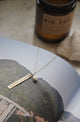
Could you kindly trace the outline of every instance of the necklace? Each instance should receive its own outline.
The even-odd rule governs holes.
[[[37,81],[37,79],[32,77],[35,77],[33,76],[42,70],[47,66],[54,60],[58,57],[56,56],[54,57],[47,63],[42,67],[36,71],[37,67],[38,60],[39,50],[39,46],[37,52],[36,57],[34,71],[32,74],[29,74],[23,77],[9,85],[8,88],[11,89],[20,84],[31,78],[33,78],[35,82]]]

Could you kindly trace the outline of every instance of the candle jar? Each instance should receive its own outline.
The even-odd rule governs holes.
[[[65,38],[69,33],[71,27],[74,14],[74,12],[76,4],[76,0],[36,0],[36,15],[35,28],[35,32],[39,38],[41,38],[43,40],[50,42],[59,42]]]

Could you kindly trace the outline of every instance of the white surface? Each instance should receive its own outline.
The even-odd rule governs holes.
[[[74,115],[80,119],[80,89],[79,89],[73,98],[68,106],[67,105],[66,111],[70,112]]]

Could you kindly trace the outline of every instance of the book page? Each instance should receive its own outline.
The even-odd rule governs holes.
[[[71,64],[69,64],[65,61],[62,59],[58,57],[46,67],[41,71],[37,74],[34,76],[38,78],[41,77],[46,81],[54,88],[57,90],[62,98],[64,106],[64,110],[65,109],[74,95],[79,88],[80,86],[80,77],[74,69],[74,68],[69,65]],[[38,62],[38,66],[39,68],[40,61],[39,59]],[[40,55],[41,57],[41,54]]]
[[[59,116],[60,116],[64,109],[62,99],[60,95],[56,89],[50,86],[47,82],[48,81],[43,80],[42,78],[38,78],[36,82],[35,81],[33,78],[34,77],[31,77],[23,82],[23,83],[16,86],[11,89],[8,88],[8,84],[9,85],[15,81],[18,80],[27,74],[31,74],[31,72],[26,68],[21,65],[17,62],[13,60],[5,59],[7,60],[0,60],[0,122],[8,121],[11,122],[11,120],[16,122],[20,120],[20,121],[24,122],[29,121],[31,122],[31,120],[35,122],[41,121],[42,122],[51,122],[56,121]]]
[[[69,104],[66,108],[59,121],[57,122],[80,122],[80,88],[76,93],[73,98]]]
[[[35,122],[39,120],[45,122],[49,121],[51,122],[56,121],[61,114],[65,109],[73,97],[80,86],[80,77],[76,71],[71,67],[72,66],[59,57],[52,53],[43,49],[19,42],[14,40],[2,38],[0,38],[0,93],[1,97],[0,100],[1,110],[5,112],[7,103],[8,104],[10,104],[9,109],[9,113],[6,113],[8,112],[2,114],[1,121],[9,118],[5,118],[7,117],[12,118],[12,116],[17,117],[22,121],[28,116],[27,120],[32,120]],[[35,69],[36,69],[36,72],[34,76],[10,90],[8,88],[9,85],[23,77],[29,74],[31,75],[34,74]],[[36,58],[37,54],[38,54],[38,58],[37,62],[36,63]],[[34,82],[34,79],[37,79],[37,83]],[[39,53],[38,53],[37,52],[39,48]],[[36,68],[35,68],[35,63],[36,65],[37,63]],[[20,115],[21,119],[19,117]],[[5,104],[5,109],[4,107]]]

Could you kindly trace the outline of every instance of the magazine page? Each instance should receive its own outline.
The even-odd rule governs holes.
[[[74,68],[69,65],[71,64],[69,64],[62,59],[58,57],[46,67],[41,71],[34,76],[38,78],[40,77],[42,78],[50,84],[50,86],[51,86],[56,89],[62,98],[64,106],[64,110],[65,109],[75,94],[79,88],[80,86],[80,77],[74,69]],[[38,64],[40,64],[40,60],[38,60]]]
[[[4,122],[5,121],[9,122],[13,121],[21,121],[26,122],[24,121],[37,122],[56,122],[71,100],[79,88],[80,84],[80,78],[76,71],[65,61],[52,53],[49,52],[40,48],[32,46],[13,40],[6,39],[4,38],[0,38],[0,111],[1,109],[0,118],[0,122]],[[15,81],[18,81],[19,84],[12,88],[11,88],[13,85],[10,87],[11,84],[16,84]],[[22,79],[25,79],[25,75],[27,79],[23,81],[25,82],[19,83]]]
[[[56,89],[52,87],[45,81],[41,78],[37,79],[37,83],[32,77],[27,80],[21,84],[11,89],[8,88],[8,85],[21,78],[27,74],[31,74],[31,72],[27,69],[21,65],[17,62],[13,60],[8,60],[9,59],[5,60],[0,60],[0,122],[4,122],[5,121],[9,122],[13,121],[20,122],[53,122],[53,121],[55,122],[59,116],[60,116],[63,111],[63,104],[61,96],[59,94]]]
[[[80,89],[78,89],[78,90],[71,101],[70,102],[68,106],[66,108],[63,114],[58,122],[80,122]]]

